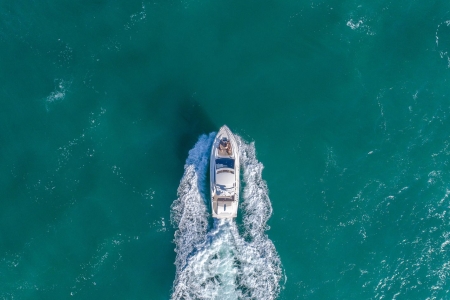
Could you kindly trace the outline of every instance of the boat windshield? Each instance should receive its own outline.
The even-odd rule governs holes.
[[[224,158],[219,158],[221,159],[216,159],[216,169],[227,168],[235,169],[234,168],[235,161],[234,159]]]

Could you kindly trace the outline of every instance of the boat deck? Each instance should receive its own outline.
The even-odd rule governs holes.
[[[230,211],[230,213],[235,214],[236,209],[235,207],[236,203],[235,200],[235,196],[232,196],[232,198],[224,198],[216,196],[215,196],[213,200],[213,207],[215,214],[218,214],[219,210],[219,207],[224,207],[225,204]]]
[[[239,149],[235,138],[227,126],[224,125],[217,134],[211,150],[210,163],[210,168],[211,200],[212,216],[217,219],[229,219],[237,217],[237,212],[239,203]]]
[[[221,150],[219,147],[218,152],[218,156],[223,157],[232,157],[232,150],[229,152],[231,152],[230,154],[225,150]]]

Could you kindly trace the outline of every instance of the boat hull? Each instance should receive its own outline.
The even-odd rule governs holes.
[[[212,146],[210,160],[210,181],[211,199],[212,217],[219,219],[228,219],[236,217],[239,203],[240,175],[239,151],[236,139],[228,127],[224,124],[220,129],[215,138]]]

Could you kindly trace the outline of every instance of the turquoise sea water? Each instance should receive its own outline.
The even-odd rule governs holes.
[[[446,1],[208,1],[193,0],[137,1],[0,1],[0,283],[0,299],[263,299],[449,299],[450,255],[450,118],[450,3]],[[213,223],[203,202],[208,196],[207,154],[210,137],[225,123],[238,135],[244,158],[242,176],[243,187],[239,218],[233,222]]]

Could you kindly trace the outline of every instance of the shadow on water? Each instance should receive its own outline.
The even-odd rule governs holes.
[[[168,80],[160,83],[158,87],[153,87],[148,98],[152,99],[146,103],[145,111],[150,112],[154,115],[158,115],[159,122],[168,129],[175,141],[172,146],[177,148],[175,154],[178,161],[184,163],[188,155],[189,150],[193,147],[201,134],[207,134],[218,129],[216,125],[204,110],[199,102],[192,94],[188,88],[181,86],[172,80]]]
[[[169,163],[171,171],[163,173],[168,177],[162,180],[166,183],[170,182],[166,187],[175,194],[183,173],[183,168],[191,150],[198,140],[200,135],[204,134],[208,134],[213,131],[217,131],[218,127],[202,106],[200,99],[196,99],[191,90],[184,86],[173,80],[167,80],[154,87],[153,86],[146,96],[150,100],[145,103],[145,107],[139,107],[139,111],[144,111],[148,114],[152,114],[153,118],[148,118],[149,126],[159,127],[164,134],[156,137],[149,146],[156,155],[164,159],[156,161],[152,159],[146,163],[147,169],[153,170],[168,169]],[[144,159],[151,159],[147,157]]]
[[[176,130],[178,135],[176,143],[176,153],[178,160],[185,162],[189,151],[198,140],[199,135],[204,134],[208,134],[213,131],[217,131],[216,126],[197,101],[191,97],[189,97],[180,102],[176,112],[177,117],[175,122]]]
[[[176,126],[180,129],[177,141],[176,150],[177,148],[176,154],[179,161],[184,164],[189,151],[198,140],[199,135],[204,134],[208,134],[213,131],[217,131],[218,129],[209,117],[204,111],[198,102],[194,99],[190,98],[180,103],[177,113],[177,120]],[[210,198],[207,186],[209,186],[209,179],[205,181],[204,191],[206,199]],[[213,224],[213,219],[208,217],[208,228],[212,228]],[[210,177],[209,169],[207,167],[206,179]],[[207,205],[209,213],[210,207]]]
[[[217,129],[201,105],[200,101],[192,96],[192,90],[172,79],[163,79],[157,85],[144,87],[134,98],[138,101],[130,101],[130,97],[121,94],[119,103],[115,105],[109,125],[116,134],[116,142],[108,148],[116,150],[114,164],[121,166],[121,174],[131,180],[135,187],[145,189],[150,180],[154,186],[164,186],[169,190],[175,191],[183,172],[183,168],[190,149],[192,149],[201,134],[206,134]],[[148,176],[144,177],[140,175],[133,166],[137,166]]]

